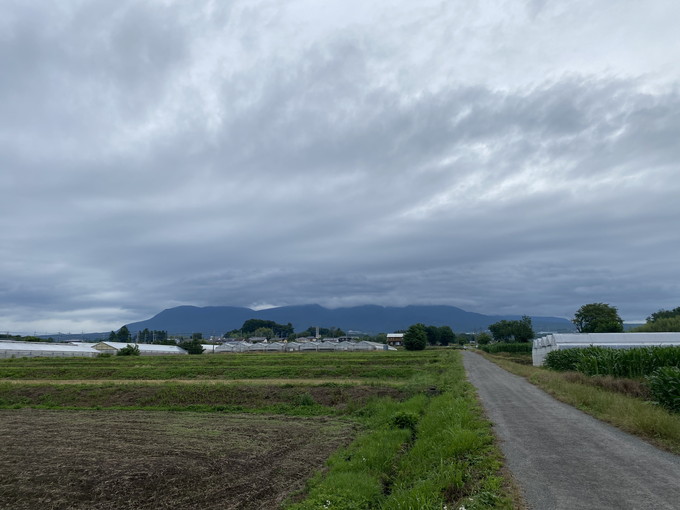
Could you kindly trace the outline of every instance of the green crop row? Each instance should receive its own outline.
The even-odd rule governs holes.
[[[680,412],[680,368],[676,367],[663,367],[656,370],[653,374],[648,377],[649,386],[656,401],[669,410],[675,412]]]
[[[641,378],[650,375],[659,368],[670,366],[680,367],[680,347],[675,346],[659,347],[645,347],[626,349],[616,349],[592,346],[585,348],[578,348],[552,351],[546,355],[544,365],[548,368],[563,371],[577,371],[589,375],[610,375],[616,377]]]
[[[0,379],[101,380],[129,379],[150,380],[181,379],[259,379],[265,378],[292,379],[341,379],[352,378],[405,380],[411,378],[424,367],[430,371],[438,369],[438,359],[429,351],[417,353],[403,351],[399,352],[343,353],[276,353],[208,354],[192,356],[80,358],[21,358],[0,360]]]

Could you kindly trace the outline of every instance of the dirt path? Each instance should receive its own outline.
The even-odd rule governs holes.
[[[464,363],[470,380],[478,390],[479,396],[500,440],[509,468],[523,491],[529,507],[534,510],[584,509],[680,509],[680,457],[661,451],[637,438],[599,421],[572,407],[557,401],[541,390],[474,353],[464,352]]]

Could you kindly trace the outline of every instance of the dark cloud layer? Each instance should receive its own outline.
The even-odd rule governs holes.
[[[439,303],[486,313],[524,313],[570,317],[583,302],[604,301],[616,305],[627,320],[640,319],[659,308],[680,305],[678,256],[680,100],[676,70],[664,64],[677,56],[676,44],[659,54],[660,40],[674,33],[657,13],[626,4],[616,16],[636,42],[655,32],[648,59],[642,51],[614,51],[617,35],[608,30],[611,20],[581,4],[530,2],[522,9],[515,3],[424,2],[417,10],[406,2],[383,13],[379,7],[329,3],[326,11],[311,3],[246,2],[182,4],[98,1],[64,3],[58,8],[32,2],[10,3],[0,33],[0,186],[4,193],[0,206],[0,328],[13,331],[110,329],[175,305],[278,305],[316,302],[327,305]],[[657,6],[677,11],[675,4],[659,1]]]

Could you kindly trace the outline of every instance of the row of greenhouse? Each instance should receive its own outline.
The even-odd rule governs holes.
[[[4,340],[0,342],[0,358],[43,357],[95,357],[101,354],[109,354],[114,355],[129,344],[120,342],[105,341],[96,343],[73,342],[69,343],[43,342],[28,342]],[[395,348],[380,343],[365,341],[354,342],[350,341],[336,342],[307,342],[303,343],[293,342],[265,342],[253,343],[245,342],[228,342],[221,345],[203,345],[205,354],[256,352],[307,352],[342,351],[373,351],[396,350]],[[139,349],[140,355],[148,356],[161,355],[183,355],[188,354],[186,350],[174,345],[144,344],[135,344]]]
[[[310,342],[273,342],[269,343],[261,342],[256,343],[242,342],[228,342],[216,347],[214,353],[231,352],[311,352],[336,351],[383,351],[387,350],[394,351],[396,348],[381,343],[366,341],[346,341],[334,342],[330,341]],[[205,348],[214,346],[204,346]]]
[[[563,334],[551,334],[543,336],[534,340],[532,350],[532,360],[534,366],[542,366],[546,356],[550,351],[594,346],[621,349],[640,347],[667,346],[680,346],[680,332],[660,332],[656,333],[585,333]]]

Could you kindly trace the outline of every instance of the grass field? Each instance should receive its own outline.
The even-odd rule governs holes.
[[[0,359],[0,432],[11,447],[0,462],[0,508],[237,508],[430,509],[457,508],[476,509],[516,507],[509,482],[500,475],[502,464],[488,421],[484,419],[463,370],[459,353],[452,350],[428,350],[420,352],[358,353],[258,353],[167,357],[123,357],[80,359]]]
[[[101,358],[21,358],[0,360],[0,379],[91,380],[123,379],[142,380],[209,379],[230,380],[271,378],[276,379],[335,379],[406,380],[421,372],[423,367],[417,365],[418,360],[428,363],[439,363],[439,360],[427,354],[414,353],[408,358],[392,352],[346,353],[253,353],[158,357],[124,356]]]

